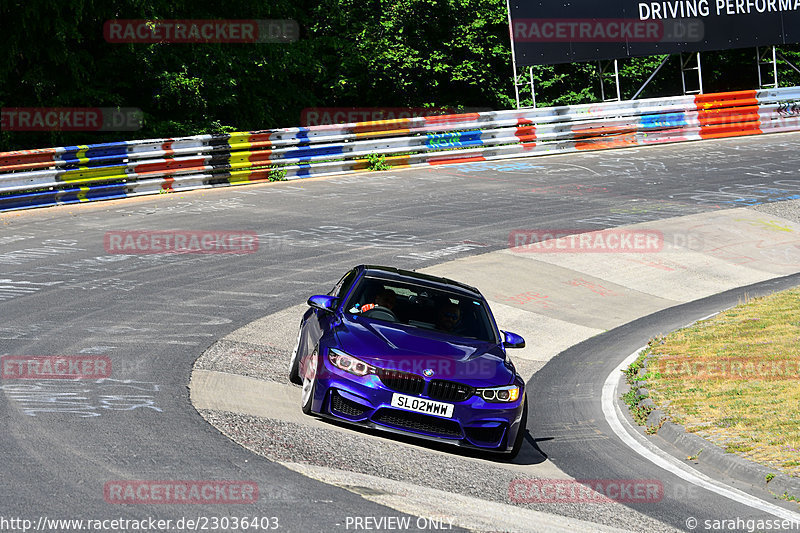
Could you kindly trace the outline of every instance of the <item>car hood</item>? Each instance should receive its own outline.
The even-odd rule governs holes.
[[[512,383],[515,373],[506,365],[503,350],[498,344],[479,340],[447,335],[431,331],[355,317],[351,320],[344,320],[336,330],[337,345],[344,351],[378,368],[408,372],[434,379],[454,380],[476,387],[506,385]]]

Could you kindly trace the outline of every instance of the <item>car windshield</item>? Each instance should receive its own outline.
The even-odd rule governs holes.
[[[400,323],[413,327],[422,328],[489,342],[496,342],[496,337],[485,301],[460,294],[405,282],[369,277],[364,277],[352,293],[345,306],[347,312],[378,320]]]

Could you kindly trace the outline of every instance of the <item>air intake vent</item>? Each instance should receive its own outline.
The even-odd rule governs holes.
[[[374,422],[431,436],[450,438],[462,438],[462,432],[459,424],[452,420],[440,418],[422,414],[391,409],[384,408],[379,410],[377,414],[371,418]]]
[[[421,394],[424,388],[425,381],[422,377],[414,374],[392,370],[377,368],[376,372],[382,382],[386,387],[398,392],[413,395],[417,395]]]
[[[449,402],[463,402],[474,394],[475,389],[462,383],[442,380],[432,380],[428,387],[428,396],[432,399]]]

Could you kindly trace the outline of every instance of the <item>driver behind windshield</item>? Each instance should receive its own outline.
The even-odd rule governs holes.
[[[444,331],[451,332],[455,330],[459,324],[460,318],[460,308],[454,303],[448,302],[440,307],[438,308],[436,328]]]
[[[384,288],[374,297],[374,303],[362,306],[360,310],[363,313],[378,306],[393,310],[396,302],[396,295],[394,291]]]

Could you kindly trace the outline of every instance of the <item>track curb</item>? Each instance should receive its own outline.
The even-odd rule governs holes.
[[[800,478],[792,477],[780,471],[726,451],[716,444],[698,435],[687,431],[684,426],[671,421],[669,416],[658,407],[649,396],[646,380],[640,380],[629,386],[631,390],[637,391],[637,395],[644,398],[637,406],[651,408],[644,425],[650,434],[656,434],[686,455],[683,459],[688,462],[696,464],[702,462],[737,480],[751,484],[772,494],[778,498],[792,497],[800,501]],[[649,360],[646,358],[640,374],[646,374]]]

